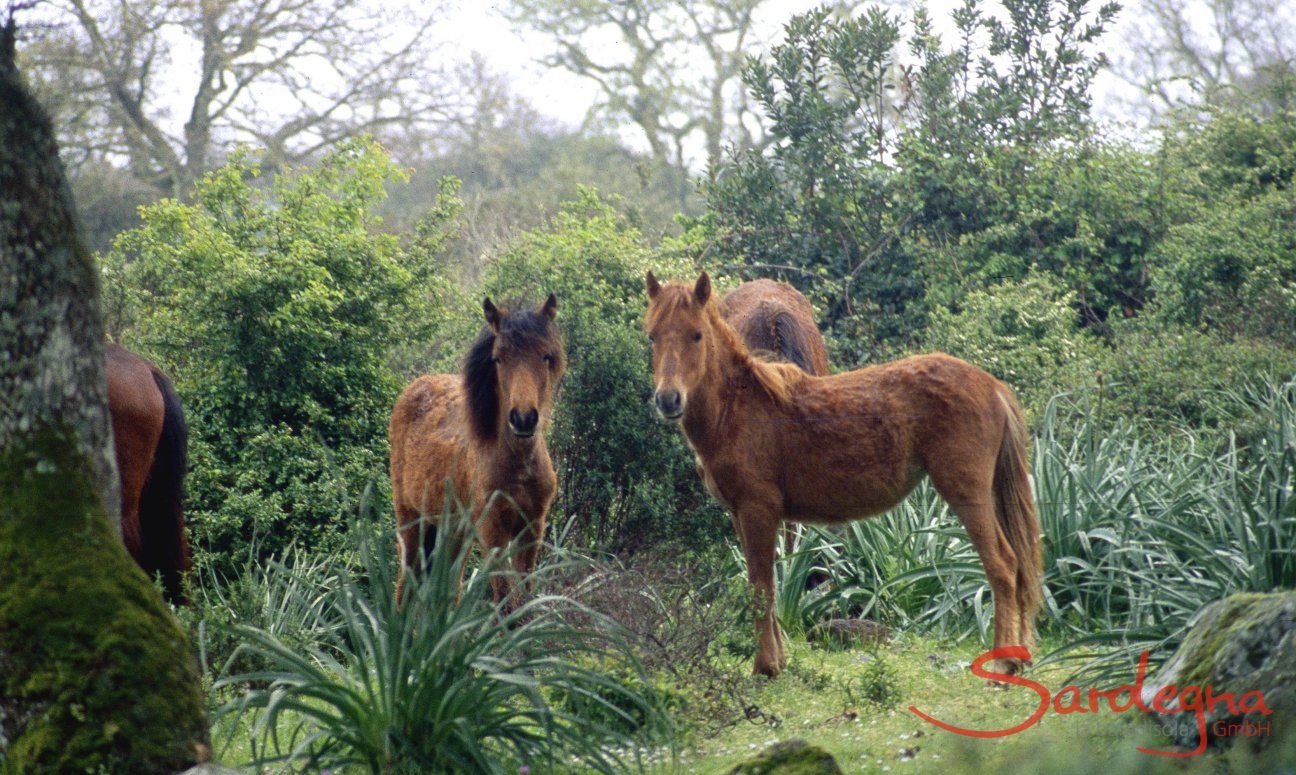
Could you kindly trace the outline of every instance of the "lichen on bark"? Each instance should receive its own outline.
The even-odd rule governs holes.
[[[75,215],[48,117],[27,91],[14,63],[14,28],[12,20],[0,30],[0,747],[0,769],[15,774],[33,772],[173,772],[205,759],[209,743],[197,664],[185,635],[154,587],[129,557],[119,537],[119,496],[108,417],[96,270],[78,236]]]

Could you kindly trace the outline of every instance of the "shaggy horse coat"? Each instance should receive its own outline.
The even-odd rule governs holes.
[[[151,577],[160,574],[167,599],[178,605],[185,602],[182,579],[191,566],[182,506],[183,482],[186,470],[187,428],[179,400],[169,379],[150,361],[115,344],[105,344],[105,366],[108,388],[108,403],[121,488],[121,522],[124,545],[137,563]]]
[[[437,520],[449,508],[467,507],[483,547],[503,550],[512,542],[519,543],[512,559],[515,570],[524,576],[534,570],[557,480],[543,434],[549,418],[556,388],[564,370],[564,348],[554,322],[558,302],[552,294],[540,309],[511,312],[484,301],[487,325],[467,355],[461,375],[423,375],[406,387],[395,405],[390,422],[391,478],[398,529],[398,600],[403,600],[406,573],[418,571],[420,547],[426,557],[436,543]],[[516,606],[522,593],[499,575],[491,580],[495,598]]]
[[[758,598],[756,673],[774,676],[787,664],[783,638],[774,615],[774,552],[779,528],[784,520],[832,524],[865,518],[896,506],[926,474],[964,525],[986,571],[994,598],[994,646],[1033,646],[1033,620],[1040,602],[1040,530],[1029,488],[1023,415],[1010,389],[983,370],[945,354],[923,355],[827,377],[814,377],[790,365],[765,362],[753,357],[717,307],[705,272],[693,286],[679,283],[661,284],[649,273],[645,328],[653,344],[652,364],[656,383],[655,402],[662,417],[679,421],[699,460],[707,488],[730,512]],[[995,666],[1008,673],[1020,668],[1018,660]]]

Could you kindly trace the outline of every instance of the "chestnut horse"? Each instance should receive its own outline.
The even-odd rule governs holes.
[[[710,280],[704,272],[695,284],[661,283],[648,273],[645,327],[651,341],[656,407],[664,419],[679,421],[698,458],[707,488],[730,512],[758,598],[756,673],[774,676],[787,664],[783,636],[773,613],[775,541],[782,521],[839,523],[875,515],[896,506],[926,474],[965,526],[986,571],[994,596],[994,646],[1033,646],[1033,622],[1041,597],[1040,529],[1029,488],[1023,414],[1011,390],[978,367],[944,354],[923,355],[832,376],[814,377],[791,365],[765,362],[752,356],[712,299]],[[1004,673],[1021,669],[1019,660],[1008,660],[996,666]]]
[[[557,480],[543,434],[565,363],[564,346],[554,322],[558,301],[552,293],[542,307],[511,312],[485,300],[483,307],[487,324],[467,355],[461,376],[444,374],[419,377],[404,389],[394,408],[390,423],[391,476],[398,531],[397,601],[404,600],[405,573],[419,572],[420,541],[425,558],[435,544],[438,520],[448,504],[469,509],[481,544],[488,549],[502,549],[518,541],[513,560],[515,571],[524,576],[534,570]],[[508,598],[510,607],[520,602],[520,594],[504,577],[495,577],[491,583],[497,602]]]
[[[150,578],[160,574],[167,599],[178,605],[185,602],[182,582],[184,574],[191,568],[182,507],[183,480],[186,472],[187,429],[181,405],[169,379],[150,361],[113,343],[105,344],[105,363],[108,388],[108,402],[121,487],[121,521],[123,541],[130,554]]]
[[[803,294],[787,283],[766,279],[756,279],[742,284],[724,295],[719,302],[723,317],[735,330],[749,351],[755,355],[794,364],[813,376],[826,376],[829,372],[827,352],[823,337],[816,324],[813,307]],[[784,533],[785,551],[790,555],[794,550],[797,534],[793,524],[786,524]],[[813,586],[827,579],[816,572],[806,579],[808,585]],[[700,477],[702,471],[700,463],[698,469]]]
[[[789,284],[766,279],[745,282],[722,297],[720,306],[724,318],[735,330],[752,354],[764,355],[796,365],[809,374],[824,377],[829,373],[828,356],[822,335],[816,325],[813,308],[806,297]]]

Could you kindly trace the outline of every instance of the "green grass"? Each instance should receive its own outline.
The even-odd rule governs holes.
[[[790,643],[791,666],[777,679],[752,678],[751,703],[760,712],[753,721],[741,721],[711,738],[691,742],[676,759],[649,770],[654,773],[720,774],[777,742],[799,737],[832,753],[846,773],[910,772],[915,773],[1133,773],[1237,771],[1268,772],[1281,758],[1257,764],[1242,749],[1224,756],[1207,754],[1190,761],[1165,759],[1137,752],[1139,746],[1161,747],[1155,728],[1133,712],[1058,716],[1050,710],[1039,724],[1013,736],[987,740],[967,738],[934,727],[908,711],[910,704],[938,719],[966,728],[997,729],[1020,723],[1036,709],[1040,697],[1028,688],[993,689],[966,667],[984,649],[972,642],[955,644],[914,636],[901,636],[872,655],[863,650],[825,651],[794,638]],[[896,701],[888,706],[862,700],[869,663],[880,658],[894,682]],[[1057,665],[1033,670],[1027,675],[1055,692],[1067,681],[1067,670]],[[1107,689],[1134,678],[1130,677],[1081,685]],[[747,669],[746,660],[732,668]]]

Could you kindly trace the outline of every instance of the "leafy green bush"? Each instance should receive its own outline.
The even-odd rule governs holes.
[[[342,515],[355,513],[355,500],[370,481],[384,482],[386,420],[400,383],[389,361],[396,347],[426,339],[450,317],[451,286],[436,274],[437,233],[454,217],[454,207],[441,207],[409,248],[379,232],[371,209],[384,197],[384,184],[403,177],[375,143],[355,140],[339,146],[315,167],[279,175],[265,189],[255,185],[260,170],[243,154],[198,183],[192,204],[166,199],[142,210],[143,225],[121,235],[103,264],[121,341],[156,359],[173,378],[187,413],[191,434],[191,475],[187,489],[187,512],[196,544],[207,559],[242,556],[252,540],[266,553],[278,552],[298,537],[319,545],[337,541]]]
[[[926,336],[929,347],[963,358],[988,371],[1011,386],[1032,414],[1042,409],[1059,387],[1077,388],[1092,382],[1101,344],[1079,325],[1074,293],[1062,292],[1047,274],[1033,274],[1021,281],[1007,281],[968,293],[961,301],[957,311],[942,307],[934,309]]]
[[[233,663],[257,665],[252,671],[225,675],[216,690],[234,694],[219,714],[218,728],[248,731],[256,765],[282,764],[295,769],[351,768],[376,773],[470,772],[516,773],[522,765],[544,771],[622,772],[633,763],[641,735],[661,735],[666,720],[640,677],[634,664],[607,620],[564,597],[540,594],[507,614],[494,604],[489,580],[500,557],[490,556],[484,569],[463,572],[467,559],[466,518],[460,515],[460,534],[451,536],[455,515],[446,515],[424,574],[409,586],[404,606],[395,604],[391,530],[376,544],[366,539],[358,546],[358,569],[339,562],[291,566],[270,562],[269,587],[287,610],[308,613],[311,642],[302,642],[265,627],[241,625],[234,630],[242,642]],[[572,625],[573,617],[589,622],[588,628]]]
[[[1296,189],[1285,189],[1242,200],[1226,195],[1216,197],[1195,219],[1172,227],[1164,240],[1156,248],[1158,268],[1154,276],[1159,315],[1173,323],[1234,336],[1270,339],[1289,347],[1296,346]]]
[[[1114,5],[1044,0],[1003,0],[1001,14],[967,2],[950,16],[961,45],[944,47],[926,11],[918,9],[908,25],[898,15],[875,8],[849,19],[837,19],[827,7],[795,17],[787,23],[785,40],[746,68],[743,79],[777,142],[739,155],[701,188],[710,211],[703,220],[712,254],[755,275],[776,275],[802,288],[821,308],[839,363],[859,363],[913,344],[933,303],[949,303],[967,288],[1024,276],[1032,263],[1064,276],[1072,266],[1089,268],[1094,277],[1065,278],[1080,293],[1142,277],[1136,260],[1149,229],[1128,217],[1127,202],[1140,201],[1150,186],[1118,156],[1071,149],[1073,141],[1087,136],[1088,87],[1098,66],[1093,44],[1116,12]],[[1111,299],[1080,299],[1104,316]],[[907,48],[912,62],[902,63],[897,52]]]
[[[589,191],[562,211],[547,228],[526,233],[506,249],[488,269],[481,291],[497,299],[537,300],[554,291],[559,299],[558,323],[565,341],[570,364],[557,400],[550,443],[561,483],[556,504],[556,520],[572,519],[573,540],[617,552],[655,541],[712,535],[729,523],[701,490],[692,460],[676,427],[659,421],[649,405],[652,388],[649,351],[641,325],[646,303],[643,278],[650,268],[663,277],[685,277],[696,271],[684,259],[656,254],[643,243],[637,230],[625,223],[611,207]]]
[[[1163,434],[1166,430],[1188,428],[1198,431],[1221,428],[1241,433],[1245,439],[1253,437],[1258,427],[1271,422],[1272,418],[1258,416],[1244,407],[1225,407],[1219,398],[1222,392],[1236,390],[1249,383],[1266,378],[1283,381],[1296,375],[1296,351],[1262,341],[1227,338],[1138,318],[1115,326],[1111,348],[1104,352],[1097,366],[1103,377],[1102,403],[1094,406],[1101,413],[1100,422],[1110,422],[1118,418],[1151,420],[1152,429]]]

